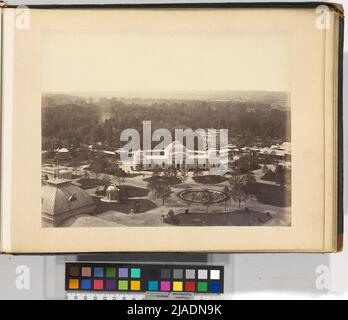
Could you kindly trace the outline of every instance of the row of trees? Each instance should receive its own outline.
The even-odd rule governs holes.
[[[102,180],[107,180],[109,175],[116,177],[119,186],[124,181],[128,174],[120,167],[120,163],[118,159],[114,157],[113,158],[107,157],[102,154],[98,154],[91,152],[92,156],[89,156],[89,160],[90,164],[85,168],[94,173],[94,179],[100,179],[102,174]],[[80,159],[77,157],[73,157],[70,163],[70,166],[73,167],[77,176],[77,169],[80,167],[81,163]],[[89,179],[91,178],[89,172],[85,169],[84,178]]]
[[[277,164],[274,171],[266,166],[267,165],[263,166],[262,171],[263,171],[263,175],[262,179],[276,182],[277,183],[282,186],[287,185],[291,185],[291,169],[289,169],[281,165]]]
[[[238,207],[241,208],[241,204],[249,199],[253,196],[248,187],[251,184],[256,182],[255,178],[252,173],[246,173],[248,174],[240,175],[233,175],[228,179],[230,187],[226,186],[224,191],[227,196],[228,196],[230,200],[236,201],[238,203]],[[227,203],[227,199],[225,202],[225,209],[227,204]]]
[[[246,174],[252,171],[256,170],[260,168],[260,160],[256,157],[252,155],[244,155],[239,158],[239,159],[234,161],[231,165],[234,170],[241,174]]]
[[[150,179],[150,180],[147,185],[148,190],[149,189],[156,199],[162,199],[162,204],[164,204],[166,199],[170,196],[171,192],[171,187],[169,183],[164,180],[158,179]]]
[[[189,176],[189,171],[185,168],[181,168],[179,171],[174,165],[165,168],[155,167],[153,170],[153,177],[162,176],[168,178],[177,178],[181,180],[182,182],[186,181]]]
[[[172,129],[177,128],[190,128],[195,129],[204,128],[228,129],[233,138],[238,134],[242,142],[248,145],[252,143],[257,136],[264,141],[271,139],[289,140],[290,130],[290,119],[288,110],[271,109],[269,103],[253,102],[253,112],[249,112],[250,102],[228,101],[224,102],[218,101],[168,100],[161,102],[138,101],[137,103],[128,103],[115,99],[106,99],[97,103],[88,103],[78,100],[65,101],[65,105],[55,105],[55,99],[52,97],[44,103],[42,110],[42,150],[51,150],[58,147],[80,146],[82,144],[93,144],[100,142],[111,148],[116,148],[120,143],[119,139],[121,131],[128,128],[135,128],[141,133],[143,120],[151,120],[153,129],[162,128]]]

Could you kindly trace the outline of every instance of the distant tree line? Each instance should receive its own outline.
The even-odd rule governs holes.
[[[42,150],[52,150],[53,148],[95,144],[100,141],[107,147],[111,149],[121,146],[119,139],[121,131],[128,128],[134,128],[142,133],[142,120],[152,120],[152,129],[165,128],[173,131],[177,128],[190,128],[194,129],[202,128],[229,129],[229,135],[238,136],[243,143],[251,143],[257,137],[262,140],[273,139],[290,140],[290,116],[289,111],[276,109],[272,109],[268,103],[253,103],[252,109],[249,102],[219,101],[196,101],[192,100],[155,103],[126,103],[113,98],[103,100],[97,104],[75,101],[71,104],[59,105],[54,105],[54,99],[49,100],[50,106],[44,105],[42,109]]]

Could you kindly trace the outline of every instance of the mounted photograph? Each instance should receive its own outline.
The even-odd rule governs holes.
[[[103,34],[71,32],[67,33],[47,32],[43,34],[42,51],[43,90],[41,102],[42,148],[42,227],[48,227],[225,226],[291,226],[291,108],[288,87],[288,62],[289,39],[286,34],[272,32],[263,34],[261,47],[259,36],[254,33],[243,35],[232,32],[180,32],[166,33],[151,31]],[[102,50],[94,65],[90,65],[91,43]]]

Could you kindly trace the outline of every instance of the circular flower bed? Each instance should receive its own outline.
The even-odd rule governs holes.
[[[179,198],[187,202],[196,203],[206,204],[209,203],[219,203],[224,201],[227,199],[227,195],[224,193],[219,191],[211,190],[184,190],[180,192],[179,191],[178,196]]]

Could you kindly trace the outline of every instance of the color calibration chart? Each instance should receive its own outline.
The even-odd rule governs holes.
[[[141,264],[88,263],[66,263],[65,289],[76,296],[76,292],[98,293],[97,292],[133,294],[142,293],[159,293],[204,294],[223,294],[224,266],[185,265]]]

